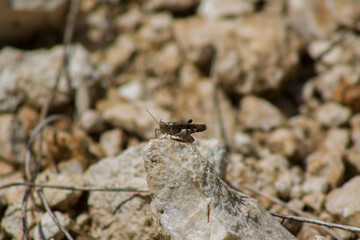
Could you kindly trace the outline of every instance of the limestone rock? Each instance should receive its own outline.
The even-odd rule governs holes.
[[[49,169],[39,174],[36,179],[35,183],[39,183],[53,185],[76,186],[83,186],[82,177],[83,170],[80,161],[74,159],[74,160],[63,162],[56,168]],[[50,207],[56,208],[63,211],[68,210],[78,201],[82,193],[81,191],[77,191],[58,189],[45,188],[43,191],[45,197]],[[35,201],[38,205],[41,205],[41,201],[36,194]]]
[[[143,16],[142,17],[142,12],[137,8],[132,8],[126,12],[122,14],[117,16],[114,20],[114,23],[117,30],[121,32],[128,31],[132,31],[136,29],[141,23]]]
[[[291,130],[284,128],[279,128],[270,133],[270,134],[267,140],[269,148],[275,153],[281,154],[287,157],[290,157],[294,155],[296,151],[297,147],[297,140],[296,136]]]
[[[350,118],[351,112],[349,109],[339,104],[333,102],[329,102],[319,107],[319,108],[316,112],[316,120],[325,126],[329,127],[334,126],[332,127],[338,126],[346,122]]]
[[[306,172],[313,176],[324,177],[332,188],[333,188],[339,185],[343,179],[345,169],[343,161],[341,152],[335,149],[331,150],[322,149],[315,152],[309,155],[306,160]]]
[[[16,106],[9,106],[8,101],[13,102],[17,102],[18,94],[22,93],[25,97],[24,101],[30,105],[37,107],[42,107],[52,92],[53,87],[58,71],[60,64],[63,59],[63,46],[56,46],[50,49],[45,49],[33,51],[23,51],[13,48],[8,47],[4,48],[0,51],[0,112],[5,111],[11,111]],[[88,82],[96,76],[95,71],[91,63],[89,54],[85,48],[80,45],[73,45],[68,67],[68,72],[71,79],[69,87],[64,73],[59,81],[57,91],[52,102],[51,107],[60,106],[71,101],[72,90],[81,87],[82,82]]]
[[[148,185],[153,197],[151,205],[152,212],[163,236],[172,239],[230,239],[234,238],[249,239],[296,239],[274,219],[273,219],[257,201],[244,194],[235,191],[229,187],[221,180],[211,164],[201,156],[196,147],[191,144],[183,143],[165,139],[156,139],[149,142],[144,149],[144,158]]]
[[[255,151],[255,147],[254,142],[251,136],[250,135],[240,131],[240,132],[235,133],[234,140],[234,146],[237,151],[243,154],[249,154]]]
[[[215,0],[205,0],[200,2],[200,4],[198,8],[198,14],[205,17],[210,19],[214,18],[229,17],[237,17],[242,16],[242,15],[251,13],[255,8],[254,2],[253,1],[233,0],[221,0],[223,1]]]
[[[226,152],[225,146],[221,145],[219,140],[215,139],[202,139],[200,140],[195,142],[195,145],[201,154],[204,158],[208,159],[218,173],[221,178],[224,179],[226,172],[227,165]]]
[[[21,230],[18,229],[22,229],[22,219],[21,204],[20,202],[17,204],[13,204],[8,206],[5,212],[1,222],[1,227],[7,234],[11,236],[15,239],[22,239],[23,234]],[[32,214],[28,214],[27,216],[27,220],[28,226],[30,226],[36,223],[36,221],[40,216],[39,212],[33,210]],[[24,191],[16,196],[19,198],[19,196],[23,196],[24,192]],[[28,208],[32,206],[33,206],[33,204],[29,203],[28,204]]]
[[[100,139],[100,145],[106,157],[114,157],[119,153],[120,153],[122,145],[123,144],[125,140],[125,136],[123,132],[122,131],[118,129],[114,129],[114,130],[107,131],[101,134]]]
[[[136,52],[136,45],[135,41],[131,36],[127,35],[121,35],[115,40],[114,44],[105,50],[104,62],[110,65],[113,70],[115,71],[123,68],[124,66]]]
[[[103,110],[100,110],[105,121],[116,127],[119,127],[127,131],[131,132],[148,139],[155,137],[154,129],[159,127],[152,117],[146,112],[146,109],[150,109],[149,110],[155,118],[160,119],[164,121],[169,121],[169,114],[163,110],[153,107],[151,104],[143,102],[132,102],[132,103],[117,101],[119,102],[109,102],[109,104],[105,103],[105,106]]]
[[[132,101],[141,100],[144,94],[144,90],[141,81],[135,79],[118,87],[117,91],[120,97],[121,97],[130,102]]]
[[[34,240],[51,239],[51,238],[56,239],[60,239],[65,236],[64,235],[63,233],[54,222],[48,213],[45,213],[42,217],[40,223],[35,227],[34,236]],[[69,229],[71,225],[71,219],[60,212],[55,210],[54,214],[60,223],[65,229]]]
[[[20,108],[17,114],[17,118],[21,121],[27,133],[29,134],[32,129],[35,128],[38,123],[40,115],[34,108],[26,106]]]
[[[350,135],[347,129],[343,128],[331,128],[327,133],[324,141],[322,144],[323,147],[327,149],[336,149],[342,152],[346,149],[349,144],[350,140]]]
[[[356,227],[360,227],[360,205],[358,204],[358,200],[360,196],[359,186],[360,182],[360,176],[358,176],[353,178],[342,186],[342,187],[334,190],[329,193],[326,199],[326,209],[331,213],[341,218],[342,222],[349,225]]]
[[[337,22],[332,14],[332,10],[330,4],[328,4],[328,1],[312,1],[306,0],[302,1],[290,0],[286,2],[288,2],[289,8],[289,20],[292,25],[301,35],[306,41],[310,41],[316,38],[324,37],[330,34],[337,26]]]
[[[153,49],[154,45],[156,46],[160,46],[171,39],[172,33],[173,17],[167,12],[161,12],[163,13],[152,14],[148,16],[144,20],[144,25],[140,28],[138,36],[139,38],[138,46],[142,49]]]
[[[293,72],[298,62],[298,56],[297,52],[300,47],[299,38],[291,31],[286,26],[285,21],[274,15],[268,14],[257,14],[244,17],[240,19],[217,19],[211,20],[199,18],[192,18],[175,22],[174,27],[174,34],[186,58],[200,68],[200,69],[214,61],[214,76],[221,80],[222,85],[226,91],[232,94],[246,94],[257,93],[269,90],[279,90],[280,85],[284,82],[288,75]],[[280,46],[277,51],[274,52],[274,46]],[[217,59],[213,60],[215,50]]]
[[[91,232],[93,238],[114,239],[149,239],[153,235],[150,208],[150,197],[148,193],[135,194],[131,192],[90,192],[88,201],[90,216],[92,220]],[[145,170],[143,166],[142,151],[144,144],[140,144],[129,148],[121,154],[113,158],[106,158],[91,166],[86,172],[84,176],[84,181],[88,186],[99,187],[115,187],[124,188],[129,187],[147,190],[145,175]]]
[[[328,191],[329,187],[329,185],[326,178],[322,177],[307,176],[302,186],[302,189],[305,194],[314,193],[325,193]]]
[[[293,0],[289,0],[288,3],[290,24],[302,35],[305,40],[309,41],[315,38],[324,38],[336,30],[338,26],[343,24],[356,29],[359,29],[359,20],[357,20],[360,14],[360,5],[358,1],[354,0],[349,1],[335,0],[331,0],[325,1],[321,0],[315,1],[307,0],[301,1]]]
[[[259,130],[268,131],[273,128],[277,127],[281,125],[286,121],[280,110],[267,101],[263,99],[253,96],[247,96],[242,99],[240,108],[241,108],[240,116],[239,117],[241,122],[246,129],[255,129]]]
[[[319,123],[312,118],[300,115],[295,116],[289,119],[289,124],[293,133],[295,134],[297,141],[297,145],[296,152],[297,157],[301,162],[305,158],[311,153],[316,150],[319,144],[323,139],[324,134],[320,123]]]
[[[105,128],[105,124],[100,113],[98,111],[94,110],[86,110],[85,112],[81,114],[79,121],[80,126],[88,133],[98,133],[102,132]]]

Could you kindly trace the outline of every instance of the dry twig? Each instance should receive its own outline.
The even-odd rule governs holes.
[[[42,189],[40,189],[36,191],[41,200],[42,204],[45,208],[47,212],[53,221],[58,227],[65,235],[67,239],[72,240],[73,240],[72,236],[70,234],[65,228],[59,221],[56,216],[51,210],[49,205],[42,191]]]
[[[309,215],[302,211],[294,208],[290,206],[284,202],[279,199],[276,198],[268,195],[264,193],[249,186],[244,186],[243,188],[246,190],[256,194],[262,196],[271,201],[285,208],[290,210],[298,215],[306,217],[310,219],[311,218]],[[321,228],[333,237],[338,240],[339,240],[343,239],[335,233],[335,232],[328,228],[324,226],[320,226]],[[236,188],[234,188],[236,187],[232,186],[235,190],[242,191],[244,190]]]
[[[331,228],[336,228],[348,231],[356,232],[360,233],[360,228],[350,226],[339,224],[332,223],[319,220],[306,218],[302,217],[285,215],[276,213],[270,212],[271,215],[284,219],[294,220],[296,221],[314,224],[325,226]]]
[[[57,75],[55,81],[52,92],[49,96],[42,110],[40,119],[45,119],[51,105],[55,96],[57,90],[58,82],[60,81],[61,75],[64,70],[68,73],[67,68],[69,60],[69,55],[70,51],[69,49],[69,45],[71,41],[74,29],[77,12],[78,10],[79,0],[72,0],[71,2],[70,9],[68,14],[63,43],[64,43],[64,50],[62,62]],[[25,162],[25,173],[27,180],[33,182],[37,175],[38,171],[40,171],[41,149],[41,143],[40,146],[40,154],[38,154],[39,159],[36,160],[35,172],[31,176],[30,164],[31,148],[29,149],[29,144],[31,147],[35,137],[33,139],[30,139],[28,146]],[[23,239],[30,239],[29,236],[27,224],[27,202],[32,190],[29,185],[23,197],[22,208],[22,215],[23,235]],[[45,123],[42,122],[38,125],[40,129],[36,129],[34,137],[38,133],[48,122],[44,121]],[[70,84],[69,75],[67,75],[68,85],[71,86]],[[40,135],[40,142],[42,142],[42,135]],[[67,234],[64,232],[65,236]]]
[[[147,193],[150,191],[134,188],[129,187],[127,188],[110,188],[106,187],[102,188],[101,187],[81,186],[70,186],[56,185],[40,184],[36,184],[32,182],[13,182],[15,183],[11,183],[4,185],[0,186],[0,190],[3,189],[13,187],[24,186],[28,186],[32,188],[36,187],[37,188],[44,188],[59,189],[63,190],[82,191],[92,191],[111,192],[124,192],[143,193]]]

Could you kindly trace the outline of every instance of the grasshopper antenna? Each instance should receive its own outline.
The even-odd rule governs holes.
[[[159,126],[159,123],[155,118],[148,110],[147,108],[146,110],[150,115],[156,122]]]

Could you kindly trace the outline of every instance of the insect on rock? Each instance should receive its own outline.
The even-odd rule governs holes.
[[[189,119],[186,123],[178,122],[165,122],[160,119],[159,123],[152,114],[146,109],[146,110],[150,115],[157,123],[159,127],[159,128],[155,129],[155,136],[158,137],[158,133],[163,134],[170,135],[172,139],[177,140],[177,139],[172,138],[172,136],[176,136],[177,137],[181,140],[187,142],[194,142],[195,139],[190,135],[194,133],[205,131],[207,128],[205,124],[194,124],[192,123],[192,119]]]

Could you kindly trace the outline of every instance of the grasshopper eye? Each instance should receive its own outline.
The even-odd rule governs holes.
[[[189,118],[188,123],[191,124],[193,120],[191,118],[190,120]]]

